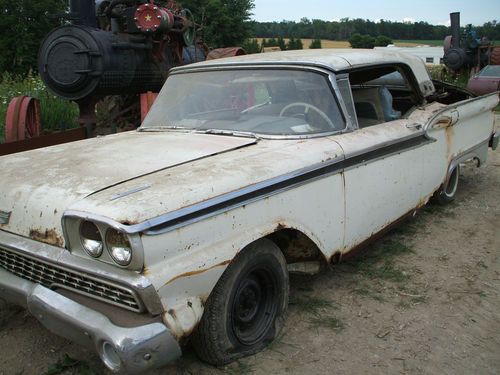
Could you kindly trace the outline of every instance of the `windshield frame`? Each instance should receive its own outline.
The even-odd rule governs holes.
[[[348,116],[346,116],[346,107],[340,95],[340,91],[337,84],[335,72],[329,69],[313,65],[297,63],[278,64],[274,63],[250,63],[243,64],[226,64],[205,66],[184,67],[170,70],[167,80],[170,76],[204,72],[224,71],[235,70],[290,70],[311,72],[322,75],[326,80],[327,86],[332,95],[344,124],[344,128],[330,131],[306,134],[268,134],[237,131],[232,132],[228,131],[222,131],[218,132],[216,128],[209,130],[215,130],[207,132],[199,129],[186,129],[171,127],[145,127],[141,124],[137,131],[142,132],[170,132],[200,134],[209,134],[248,137],[260,139],[303,139],[320,138],[352,131],[353,126]],[[166,86],[164,85],[158,98]]]

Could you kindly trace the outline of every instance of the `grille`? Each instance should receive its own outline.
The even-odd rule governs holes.
[[[136,312],[142,312],[141,305],[135,295],[131,290],[106,282],[102,280],[98,280],[82,273],[70,270],[36,259],[0,248],[0,267],[17,276],[52,289],[62,288],[69,290]]]

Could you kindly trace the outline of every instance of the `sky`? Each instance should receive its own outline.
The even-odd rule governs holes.
[[[496,20],[500,21],[500,0],[396,0],[383,1],[377,0],[309,0],[296,1],[284,0],[254,0],[253,19],[260,22],[289,20],[298,21],[304,17],[311,19],[320,19],[330,21],[337,21],[345,17],[368,19],[374,21],[381,19],[395,21],[410,21],[414,22],[423,21],[436,25],[440,24],[449,25],[449,13],[457,11],[461,13],[461,25],[471,24],[476,25],[481,25],[488,21]]]

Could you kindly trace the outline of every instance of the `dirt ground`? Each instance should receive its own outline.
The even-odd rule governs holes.
[[[219,369],[202,364],[188,347],[177,362],[151,374],[340,374],[500,374],[500,154],[500,150],[490,152],[488,165],[478,169],[469,164],[463,168],[456,201],[446,207],[429,205],[419,211],[415,217],[371,246],[363,255],[314,277],[293,277],[290,308],[287,323],[280,337],[264,352]],[[30,315],[21,309],[0,330],[0,374],[107,374],[96,355],[48,332]]]

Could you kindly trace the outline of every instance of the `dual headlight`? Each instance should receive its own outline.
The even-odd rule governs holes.
[[[80,240],[84,250],[91,256],[95,258],[98,258],[102,256],[105,248],[114,262],[121,266],[127,266],[131,263],[133,255],[132,247],[129,239],[127,235],[113,228],[106,229],[104,239],[97,225],[90,221],[85,220],[80,223],[79,233]]]

